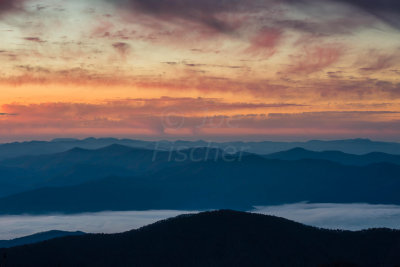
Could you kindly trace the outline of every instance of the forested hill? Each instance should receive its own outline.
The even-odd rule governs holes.
[[[206,212],[194,215],[185,215],[164,221],[136,230],[120,234],[106,235],[88,235],[55,239],[36,244],[1,250],[1,266],[144,266],[333,266],[398,266],[400,262],[400,232],[386,229],[378,229],[358,232],[323,230],[307,226],[277,217],[223,210],[225,211]]]

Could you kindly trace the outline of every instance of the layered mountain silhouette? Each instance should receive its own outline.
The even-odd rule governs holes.
[[[316,140],[305,142],[273,142],[269,141],[259,142],[224,142],[220,143],[216,142],[196,141],[159,141],[155,142],[147,141],[125,139],[105,138],[88,138],[83,140],[73,139],[57,139],[48,142],[44,141],[19,142],[3,144],[0,144],[0,160],[3,159],[29,155],[38,155],[60,153],[76,147],[87,149],[97,149],[114,144],[116,144],[138,148],[144,148],[154,150],[179,150],[188,149],[194,147],[211,147],[223,149],[232,149],[238,151],[242,151],[259,154],[268,154],[292,149],[298,147],[314,151],[340,151],[352,154],[365,154],[373,152],[380,152],[400,155],[400,144],[396,143],[371,141],[367,139],[358,139],[327,141],[320,141]]]
[[[167,167],[182,165],[191,161],[201,161],[217,159],[222,157],[226,154],[223,150],[208,148],[195,148],[178,151],[159,151],[146,149],[134,148],[115,144],[100,149],[92,150],[78,148],[74,148],[65,152],[47,155],[31,156],[24,156],[0,161],[0,185],[4,185],[0,189],[0,196],[8,195],[46,186],[67,186],[79,184],[113,175],[123,177],[141,175],[147,173],[152,173]]]
[[[293,160],[311,159],[326,160],[336,162],[343,164],[350,165],[366,165],[383,162],[396,164],[400,164],[400,155],[394,155],[378,152],[374,152],[366,154],[361,155],[357,155],[345,153],[340,151],[327,151],[317,152],[308,150],[301,148],[296,148],[289,150],[270,154],[263,156],[268,159]]]
[[[186,215],[163,221],[135,230],[119,234],[105,235],[98,234],[59,238],[35,244],[0,250],[0,266],[7,266],[364,266],[398,266],[400,262],[400,231],[385,229],[376,229],[356,232],[325,230],[307,226],[277,217],[224,210],[223,211],[207,212],[194,215]]]
[[[10,240],[0,240],[0,248],[7,248],[24,245],[36,243],[56,238],[64,237],[69,236],[74,236],[83,235],[86,233],[79,231],[73,232],[63,231],[53,230],[51,231],[43,232],[23,237]]]
[[[79,148],[74,148],[65,152],[33,156],[33,155],[0,160],[0,197],[32,190],[44,187],[61,187],[77,185],[96,180],[102,179],[108,176],[128,177],[146,175],[156,173],[163,169],[195,162],[214,161],[220,161],[227,155],[231,155],[225,152],[234,150],[205,147],[198,147],[175,151],[155,150],[125,146],[115,144],[94,150]],[[366,165],[378,163],[385,163],[400,164],[400,155],[392,155],[378,152],[361,155],[348,154],[337,151],[314,152],[300,148],[296,148],[291,150],[262,156],[266,159],[275,160],[325,160],[348,165]],[[253,154],[246,152],[235,153],[237,161],[245,156],[249,156]]]
[[[12,158],[21,156],[34,155],[39,155],[59,153],[67,151],[76,147],[87,149],[97,149],[115,144],[118,144],[138,148],[142,148],[153,147],[152,142],[141,141],[137,140],[122,139],[108,138],[87,138],[82,140],[74,139],[55,139],[51,141],[40,141],[18,142],[2,144],[0,146],[0,159]]]
[[[294,161],[265,159],[261,156],[250,154],[246,155],[229,155],[196,162],[175,162],[157,171],[136,176],[126,177],[111,176],[72,186],[56,187],[46,187],[6,197],[0,199],[0,214],[63,212],[69,213],[90,211],[113,210],[181,209],[188,210],[219,209],[223,208],[247,210],[255,206],[300,202],[302,201],[340,203],[351,203],[358,202],[382,204],[400,204],[400,197],[398,193],[400,186],[400,165],[385,163],[378,163],[365,166],[349,166],[329,161],[308,159]],[[203,155],[208,151],[199,149],[198,153]],[[116,162],[123,161],[115,156]],[[212,150],[217,154],[219,150]],[[127,168],[129,164],[122,164]]]

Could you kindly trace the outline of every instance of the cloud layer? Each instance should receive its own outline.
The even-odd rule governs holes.
[[[379,18],[396,27],[400,28],[400,2],[395,0],[383,0],[379,1],[369,0],[341,0],[341,1],[357,6],[370,13],[375,15]]]
[[[71,215],[16,216],[0,216],[0,240],[5,240],[30,235],[35,233],[57,229],[67,231],[82,231],[90,233],[114,233],[126,231],[138,228],[160,220],[176,216],[182,214],[187,214],[190,212],[180,211],[146,211],[142,212],[134,211],[126,212],[106,212]],[[393,205],[348,204],[326,204],[316,203],[312,204],[304,203],[299,203],[279,206],[259,207],[252,212],[278,216],[282,217],[313,226],[332,229],[359,230],[363,229],[384,227],[396,229],[399,229],[400,215],[400,207]]]
[[[75,215],[55,215],[33,216],[0,216],[0,240],[7,240],[34,234],[55,229],[65,231],[82,231],[88,233],[118,233],[136,229],[154,222],[183,214],[188,214],[194,212],[176,211],[166,211],[147,211],[109,212],[90,213]]]
[[[289,103],[247,103],[243,102],[227,103],[217,99],[191,98],[173,98],[166,97],[155,99],[138,99],[116,100],[98,104],[70,103],[12,104],[3,105],[2,109],[6,110],[8,114],[18,114],[18,116],[1,116],[8,119],[0,120],[0,136],[6,136],[23,137],[26,133],[39,134],[46,136],[58,136],[83,137],[88,135],[95,136],[145,136],[153,138],[170,138],[177,139],[183,137],[197,139],[205,137],[213,139],[223,137],[233,139],[240,139],[251,140],[263,136],[269,138],[276,136],[284,139],[339,138],[351,137],[353,138],[374,136],[380,139],[395,138],[400,132],[400,113],[392,111],[341,111],[301,112],[306,106]]]
[[[2,28],[0,88],[2,95],[0,102],[0,140],[25,133],[40,137],[63,133],[71,135],[128,135],[199,138],[226,134],[244,138],[257,135],[266,138],[288,136],[318,138],[366,137],[398,140],[399,132],[400,83],[399,6],[398,1],[342,0],[224,0],[220,1],[170,0],[102,0],[93,5],[92,1],[2,0],[0,6]],[[178,129],[164,125],[162,120],[167,109],[174,121],[185,118],[185,126]],[[216,119],[202,127],[196,127],[206,117],[235,122],[234,130],[225,124],[216,127]]]
[[[282,217],[309,225],[329,229],[361,230],[373,228],[384,228],[399,229],[400,215],[400,206],[392,205],[375,205],[358,203],[352,204],[317,203],[297,203],[278,206],[258,207],[254,212]]]

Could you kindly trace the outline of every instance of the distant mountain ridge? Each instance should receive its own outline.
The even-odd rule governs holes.
[[[53,231],[49,231],[38,233],[31,235],[23,237],[10,240],[0,240],[0,248],[7,248],[24,245],[37,243],[40,242],[56,238],[64,237],[69,236],[74,236],[83,235],[86,233],[80,231],[72,232],[65,231],[51,230]]]
[[[9,196],[0,199],[0,214],[7,214],[62,212],[69,213],[109,210],[136,210],[159,209],[196,210],[229,208],[230,209],[248,210],[255,206],[291,203],[306,201],[325,203],[359,203],[384,204],[400,204],[400,197],[398,193],[400,186],[400,165],[385,163],[378,163],[365,166],[349,166],[325,160],[308,159],[293,161],[266,159],[261,156],[250,154],[244,156],[239,160],[237,155],[228,160],[223,159],[193,162],[163,168],[156,172],[132,177],[122,177],[112,176],[72,186],[54,188],[46,187]]]
[[[230,155],[220,148],[196,147],[178,151],[172,150],[152,150],[145,148],[136,148],[115,144],[97,149],[87,149],[76,147],[64,152],[52,154],[24,156],[0,160],[0,197],[44,187],[59,187],[76,185],[110,176],[129,177],[155,173],[165,168],[184,165],[192,162],[220,160],[227,156],[239,162],[243,157],[253,155],[247,152]],[[315,152],[306,150],[302,148],[295,148],[291,150],[262,156],[270,160],[276,159],[281,160],[326,160],[347,165],[357,165],[361,166],[378,163],[385,163],[400,164],[400,155],[393,155],[382,153],[372,153],[364,155],[354,155],[336,151]]]
[[[356,232],[325,230],[307,226],[277,217],[224,210],[190,215],[186,215],[166,220],[135,230],[119,234],[105,235],[98,234],[59,238],[35,244],[0,250],[0,266],[115,266],[202,266],[327,266],[361,266],[365,267],[386,266],[398,266],[400,262],[400,231],[385,229],[374,229]]]
[[[158,151],[141,148],[135,148],[114,144],[109,146],[93,150],[78,148],[74,148],[65,152],[53,154],[33,156],[23,156],[0,161],[0,184],[8,185],[0,188],[0,196],[16,193],[45,186],[66,186],[79,184],[109,176],[133,176],[156,172],[163,168],[185,164],[190,161],[216,159],[223,157],[226,153],[222,150],[210,148],[195,148],[178,151]]]
[[[10,214],[60,212],[70,213],[90,211],[120,210],[169,209],[199,210],[227,208],[231,209],[248,210],[254,206],[291,203],[305,201],[343,203],[362,202],[374,204],[400,204],[398,189],[400,185],[400,156],[376,152],[363,155],[355,155],[337,151],[316,152],[298,148],[267,155],[258,155],[247,152],[229,154],[221,148],[205,147],[196,147],[180,150],[154,150],[113,144],[99,149],[89,149],[76,147],[64,152],[34,156],[30,155],[0,160],[0,214]]]
[[[381,163],[385,162],[400,165],[400,155],[393,155],[385,153],[377,152],[367,153],[369,154],[358,155],[350,154],[339,151],[327,151],[317,152],[308,150],[301,148],[296,148],[289,150],[270,154],[263,156],[267,159],[294,160],[313,159],[326,160],[348,165],[367,165],[377,163]]]
[[[176,150],[194,147],[212,147],[224,149],[228,148],[258,154],[268,154],[292,149],[298,147],[314,151],[320,151],[333,150],[353,154],[365,154],[373,152],[379,152],[400,155],[400,143],[390,142],[379,142],[366,139],[356,139],[329,141],[322,141],[314,140],[306,142],[274,142],[270,141],[256,142],[209,142],[201,140],[197,141],[146,141],[125,139],[107,138],[87,138],[82,140],[74,139],[55,139],[49,142],[45,141],[17,142],[4,144],[0,144],[0,160],[3,159],[29,155],[36,155],[60,153],[76,147],[88,149],[96,149],[114,144],[116,144],[138,148],[143,148],[161,150]]]

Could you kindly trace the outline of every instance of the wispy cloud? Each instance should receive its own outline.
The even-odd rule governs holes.
[[[344,48],[342,45],[334,44],[326,44],[328,45],[308,46],[304,46],[304,49],[301,54],[292,56],[292,62],[294,63],[287,71],[293,74],[303,75],[304,74],[308,74],[324,70],[325,68],[329,67],[337,62],[343,54]]]
[[[0,16],[2,12],[3,13],[13,11],[20,10],[22,6],[22,3],[26,1],[24,0],[1,0],[0,3]]]
[[[382,52],[384,51],[371,50],[364,54],[359,60],[356,64],[361,67],[360,70],[364,72],[377,72],[389,69],[390,68],[394,68],[400,60],[400,48],[396,51],[388,51]]]
[[[11,132],[15,135],[22,134],[27,131],[31,133],[64,134],[83,134],[90,133],[94,134],[114,135],[118,133],[145,134],[149,136],[190,136],[194,137],[209,136],[243,136],[268,135],[322,137],[335,136],[351,137],[372,136],[377,138],[387,136],[398,136],[400,132],[400,113],[390,111],[350,111],[285,113],[289,109],[305,108],[299,105],[287,103],[228,103],[215,99],[169,98],[139,99],[112,101],[99,104],[71,103],[14,104],[3,105],[2,110],[11,113],[19,113],[19,116],[0,121],[0,136]]]
[[[171,108],[178,109],[187,122],[186,132],[198,136],[205,134],[220,134],[253,135],[308,133],[326,135],[330,132],[342,136],[393,136],[398,133],[398,116],[394,113],[400,106],[400,64],[397,40],[400,34],[396,19],[399,15],[399,5],[396,1],[346,0],[221,0],[103,0],[98,2],[71,0],[38,5],[34,0],[0,0],[1,17],[5,24],[1,33],[3,37],[0,56],[4,71],[0,74],[0,88],[4,93],[1,102],[1,118],[3,137],[9,128],[21,132],[29,128],[37,132],[72,131],[131,131],[162,135],[169,134],[160,122],[163,110]],[[195,128],[204,115],[231,120],[234,116],[238,129]],[[130,100],[113,101],[122,97]],[[361,113],[367,110],[380,113]],[[50,100],[42,104],[44,98]]]
[[[341,1],[359,7],[367,12],[375,15],[379,18],[390,24],[395,27],[400,28],[400,2],[396,0],[383,0],[379,1],[369,0],[339,0]]]
[[[400,229],[399,225],[400,215],[400,206],[394,205],[375,205],[358,203],[350,204],[320,203],[297,203],[295,204],[291,204],[276,206],[260,207],[256,208],[254,212],[282,217],[309,225],[323,228],[332,229],[357,230],[363,230],[373,228],[383,228]]]
[[[221,32],[229,32],[233,30],[233,26],[220,17],[223,13],[237,11],[242,8],[243,0],[223,0],[219,1],[207,0],[200,1],[192,0],[187,0],[183,1],[177,0],[169,0],[171,1],[159,0],[107,0],[122,8],[131,10],[136,13],[140,13],[155,17],[167,23],[168,22],[179,23],[184,21],[199,24],[216,31]]]
[[[113,48],[119,53],[121,57],[125,58],[131,51],[131,47],[128,43],[122,42],[117,42],[112,44]]]
[[[83,231],[87,233],[119,233],[139,228],[157,221],[184,214],[196,213],[192,211],[171,211],[166,210],[162,211],[138,211],[116,212],[110,212],[88,213],[73,215],[63,215],[19,216],[0,216],[0,240],[8,240],[50,230],[77,231]]]
[[[30,41],[32,42],[43,43],[46,42],[41,39],[42,38],[37,37],[25,37],[24,40]]]

